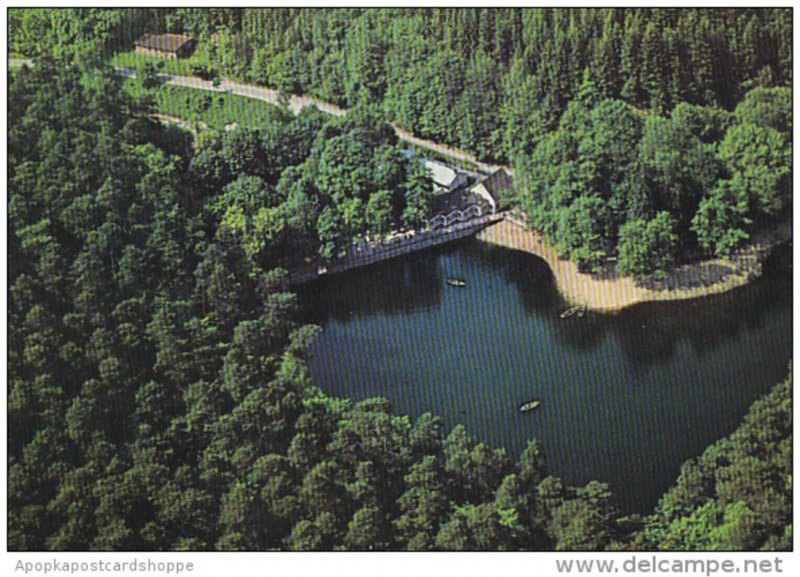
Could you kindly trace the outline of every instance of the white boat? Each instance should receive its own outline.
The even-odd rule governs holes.
[[[586,310],[586,305],[578,305],[569,308],[562,312],[560,318],[564,319],[569,318],[575,315],[581,317],[585,314]]]
[[[520,412],[525,412],[530,411],[537,408],[541,403],[539,400],[535,400],[522,404],[519,408]]]

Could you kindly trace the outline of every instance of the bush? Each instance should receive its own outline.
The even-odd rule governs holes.
[[[692,229],[697,236],[698,242],[705,250],[712,251],[719,256],[728,256],[733,252],[740,242],[749,238],[746,229],[751,221],[747,218],[748,208],[748,195],[738,178],[733,180],[721,180],[709,195],[702,200],[692,221]]]
[[[630,274],[638,278],[651,274],[661,275],[674,263],[677,240],[677,236],[674,232],[675,222],[668,212],[662,210],[651,220],[636,219],[628,222],[621,227],[618,251],[618,268],[624,274]]]
[[[213,80],[217,79],[219,75],[217,70],[211,64],[197,61],[192,61],[190,64],[190,70],[192,75],[207,80]]]

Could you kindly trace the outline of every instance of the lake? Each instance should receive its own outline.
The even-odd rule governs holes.
[[[325,329],[315,344],[310,368],[316,384],[330,395],[358,400],[378,396],[389,399],[396,413],[416,417],[427,411],[442,417],[448,431],[461,422],[474,439],[504,449],[516,460],[530,438],[540,439],[548,462],[548,473],[580,486],[594,479],[608,483],[622,512],[648,512],[676,479],[683,461],[700,455],[708,445],[734,431],[754,400],[786,377],[792,349],[792,286],[790,245],[779,248],[765,265],[763,276],[754,283],[724,294],[682,302],[640,304],[613,315],[588,313],[583,317],[559,318],[566,306],[557,291],[549,267],[534,255],[492,246],[472,238],[299,286],[298,294],[306,319]],[[542,406],[528,414],[517,411],[520,403],[539,398]],[[464,288],[446,285],[448,276],[467,280]]]

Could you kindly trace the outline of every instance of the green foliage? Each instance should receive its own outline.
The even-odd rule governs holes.
[[[122,68],[134,72],[138,77],[148,68],[152,68],[165,75],[194,75],[205,79],[208,74],[207,66],[198,63],[196,58],[188,59],[169,59],[157,56],[143,55],[134,51],[126,52],[119,51],[108,60],[110,65],[117,68]]]
[[[492,551],[505,550],[510,540],[508,536],[512,530],[508,527],[513,525],[513,513],[509,511],[498,511],[491,503],[484,503],[477,506],[470,504],[455,509],[448,522],[442,525],[436,539],[437,549],[461,551]]]
[[[555,130],[542,136],[532,153],[517,158],[516,169],[521,204],[530,217],[532,226],[545,234],[561,253],[588,269],[602,268],[606,256],[617,256],[619,272],[640,277],[665,270],[682,256],[701,249],[722,256],[730,255],[751,233],[755,226],[765,226],[785,214],[791,202],[791,143],[772,126],[787,125],[786,89],[756,89],[750,92],[734,114],[712,107],[680,103],[668,118],[653,113],[641,114],[618,100],[601,101],[590,110],[578,101],[571,102]]]
[[[748,193],[742,186],[739,178],[732,181],[721,180],[717,185],[701,203],[695,216],[692,221],[692,228],[696,234],[700,245],[706,250],[720,256],[729,256],[740,242],[749,238],[748,234],[744,230],[751,221],[747,218],[748,210]]]
[[[365,212],[365,223],[368,229],[380,235],[384,235],[390,232],[393,222],[393,210],[392,195],[391,191],[382,190],[370,195]]]
[[[663,210],[669,210],[682,230],[688,227],[688,218],[695,212],[700,196],[713,180],[716,175],[715,161],[710,147],[703,144],[684,127],[674,120],[651,115],[647,118],[640,145],[639,156],[644,168],[646,182],[652,205]]]
[[[182,9],[73,10],[48,13],[47,9],[15,9],[8,14],[11,52],[36,57],[49,50],[53,53],[101,53],[116,46],[114,65],[135,68],[146,60],[128,51],[133,41],[145,31],[185,33],[199,40],[192,58],[164,63],[171,73],[227,76],[293,93],[309,94],[350,107],[362,102],[378,103],[393,120],[418,135],[465,148],[483,157],[508,160],[518,149],[530,149],[542,129],[551,129],[572,99],[582,98],[589,108],[604,98],[622,99],[633,106],[667,112],[681,102],[734,108],[747,88],[759,84],[784,91],[791,81],[791,14],[788,10],[670,11],[662,10],[572,9],[517,11],[438,9],[407,11],[334,9],[316,15],[304,10]]]
[[[739,122],[743,124],[754,124],[766,128],[771,128],[786,135],[792,135],[792,90],[787,87],[780,87],[768,88],[758,87],[747,93],[744,99],[736,108],[735,114]]]
[[[766,91],[788,87],[791,81],[791,13],[787,10],[671,11],[665,10],[574,9],[509,11],[444,9],[405,11],[336,9],[317,14],[304,10],[182,9],[69,10],[52,17],[43,9],[15,9],[8,14],[11,52],[38,58],[42,52],[100,54],[115,47],[114,65],[135,68],[145,59],[129,51],[133,40],[146,31],[185,33],[197,38],[198,45],[191,59],[165,62],[170,73],[226,76],[292,93],[310,94],[347,107],[363,102],[378,103],[391,119],[418,135],[467,149],[485,158],[509,160],[517,150],[531,151],[543,130],[552,129],[572,99],[582,98],[589,108],[605,98],[620,99],[638,108],[666,113],[680,103],[733,108],[747,89],[760,85]]]
[[[618,267],[621,272],[640,277],[656,272],[663,272],[674,262],[675,256],[674,252],[677,242],[677,237],[674,232],[674,222],[669,213],[663,211],[656,214],[654,218],[648,221],[638,219],[626,223],[620,230],[619,253]]]
[[[754,216],[776,216],[791,202],[791,144],[783,134],[772,128],[760,126],[756,124],[739,124],[729,129],[719,147],[719,156],[734,176],[740,178],[740,185],[746,190],[750,200],[751,212]]]
[[[581,196],[572,203],[565,218],[560,220],[558,232],[559,246],[565,249],[564,251],[577,261],[581,267],[592,269],[598,268],[605,262],[605,234],[601,227],[604,221],[605,204],[601,198]]]
[[[402,548],[410,550],[429,550],[433,548],[438,528],[449,509],[444,476],[438,459],[429,454],[419,462],[412,465],[409,472],[404,478],[407,488],[397,501],[401,514],[393,523]]]
[[[610,494],[607,485],[593,481],[585,487],[578,490],[574,498],[567,500],[552,512],[551,531],[554,537],[556,550],[570,551],[603,549],[610,541],[612,535],[610,521],[614,516],[614,512]]]
[[[149,17],[146,10],[131,8],[124,9],[72,8],[61,10],[42,8],[15,8],[9,10],[9,46],[11,53],[31,58],[45,57],[68,60],[75,63],[85,63],[99,64],[113,50],[121,45],[130,45],[143,28]]]
[[[259,100],[228,93],[213,93],[180,86],[164,85],[156,94],[155,104],[158,112],[165,115],[182,119],[194,125],[201,123],[221,132],[228,126],[235,124],[241,128],[263,129],[280,119],[283,112],[276,106]]]
[[[733,121],[733,115],[724,109],[708,106],[700,106],[682,102],[673,109],[670,117],[674,124],[683,128],[705,143],[714,143],[720,141]]]

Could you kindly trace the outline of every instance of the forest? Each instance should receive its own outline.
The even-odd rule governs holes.
[[[786,9],[468,9],[342,9],[321,11],[298,9],[181,8],[160,10],[131,8],[127,9],[14,10],[9,13],[9,45],[12,55],[36,58],[45,54],[93,64],[105,61],[114,53],[128,51],[142,33],[165,32],[189,34],[199,41],[188,68],[299,94],[309,94],[349,108],[363,101],[379,104],[388,118],[419,136],[458,146],[488,159],[510,161],[518,150],[530,153],[545,133],[556,129],[570,102],[586,96],[588,78],[594,100],[619,99],[639,111],[667,115],[681,103],[732,111],[752,88],[792,87],[791,11]]]
[[[792,375],[753,405],[738,430],[684,465],[679,477],[652,512],[623,517],[607,485],[596,481],[572,488],[550,474],[538,442],[532,440],[517,461],[429,414],[412,420],[378,398],[359,402],[328,397],[312,383],[306,362],[318,327],[303,325],[286,271],[311,256],[336,257],[353,236],[420,224],[430,213],[430,186],[419,164],[401,153],[389,121],[490,158],[513,162],[520,182],[537,182],[518,199],[533,221],[589,267],[617,246],[620,261],[638,275],[672,260],[690,243],[717,254],[731,251],[753,226],[765,226],[791,208],[791,12],[783,10],[193,10],[9,10],[9,45],[13,54],[37,59],[9,78],[8,107],[8,550],[785,550],[792,548]],[[257,127],[192,134],[154,121],[155,89],[133,94],[107,66],[108,58],[150,29],[192,33],[201,40],[195,62],[227,76],[312,94],[353,108],[344,118],[331,118],[311,108],[294,117],[280,105],[261,109]]]

